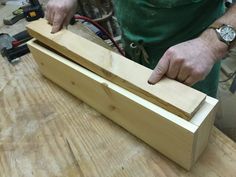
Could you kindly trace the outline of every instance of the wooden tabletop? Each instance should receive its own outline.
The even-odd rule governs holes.
[[[20,62],[14,65],[10,64],[0,56],[0,177],[29,177],[33,176],[38,177],[75,177],[79,176],[84,177],[179,177],[236,177],[236,144],[214,127],[208,147],[197,163],[190,172],[186,171],[117,125],[87,105],[42,76],[39,72],[31,54],[29,54],[21,58]],[[24,29],[25,21],[18,23],[12,27],[0,26],[0,32],[9,32],[13,34]],[[87,33],[87,29],[81,28],[76,32],[83,35]],[[98,39],[99,43],[103,42]],[[97,41],[96,37],[92,37]]]

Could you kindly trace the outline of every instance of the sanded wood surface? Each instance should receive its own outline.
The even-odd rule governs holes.
[[[120,127],[84,103],[46,79],[39,73],[38,68],[31,55],[23,56],[21,62],[14,66],[10,64],[4,59],[0,57],[0,177],[7,177],[105,177],[203,177],[235,177],[236,171],[236,144],[229,139],[221,132],[214,127],[208,147],[197,163],[189,173],[182,168],[178,166]],[[17,23],[13,28],[4,27],[0,28],[0,32],[9,32],[13,34],[22,30],[24,27],[21,23]]]
[[[51,27],[46,20],[40,19],[42,20],[35,21],[26,26],[31,35],[40,41],[56,50],[71,59],[108,80],[109,80],[154,103],[173,113],[189,120],[198,109],[205,98],[207,96],[202,93],[176,81],[165,78],[155,85],[149,85],[147,81],[152,72],[152,70],[140,65],[117,54],[85,39],[65,29],[55,34],[51,34]]]
[[[163,154],[188,170],[192,167],[200,155],[206,147],[208,143],[208,138],[210,134],[215,116],[215,109],[218,101],[208,96],[201,107],[190,122],[187,121],[132,93],[105,79],[69,60],[49,49],[44,45],[35,40],[27,42],[31,52],[37,63],[42,74],[66,90],[84,101],[116,123],[123,127],[131,133],[150,145]]]
[[[194,154],[193,152],[195,148],[194,145],[195,132],[197,135],[198,126],[192,124],[173,114],[122,88],[109,81],[106,80],[86,69],[72,62],[42,46],[33,40],[27,43],[39,67],[40,72],[49,79],[94,108],[95,109],[145,142],[159,151],[163,154],[179,164],[186,169],[190,169],[193,163]]]

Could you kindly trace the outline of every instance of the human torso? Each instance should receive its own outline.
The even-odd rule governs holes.
[[[197,36],[213,22],[217,18],[221,15],[224,10],[223,7],[223,0],[127,0],[114,0],[114,3],[117,17],[122,29],[124,42],[127,43],[125,48],[129,47],[129,43],[142,41],[149,54],[151,59],[154,57],[157,58],[162,55],[165,50],[169,47],[181,42],[188,40]],[[153,54],[153,50],[158,51]],[[155,62],[152,64],[155,65]]]

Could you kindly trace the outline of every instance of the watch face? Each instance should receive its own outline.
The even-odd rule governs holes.
[[[235,39],[236,35],[236,31],[230,26],[226,25],[224,27],[223,25],[220,29],[220,34],[223,40],[227,42],[231,42]]]

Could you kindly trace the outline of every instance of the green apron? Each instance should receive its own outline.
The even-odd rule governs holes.
[[[214,21],[224,13],[224,9],[223,0],[114,0],[114,4],[117,18],[122,30],[122,39],[127,57],[149,68],[154,69],[159,60],[166,50],[170,47],[181,42],[192,39],[198,36]],[[193,86],[195,88],[215,98],[217,91],[219,77],[220,63],[219,61],[213,68],[205,80],[199,82]]]

